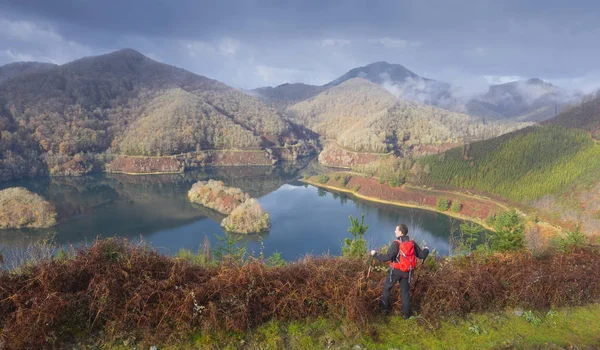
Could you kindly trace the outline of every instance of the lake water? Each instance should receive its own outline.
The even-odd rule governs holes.
[[[50,234],[59,245],[89,244],[99,237],[123,236],[136,240],[143,239],[162,253],[172,255],[182,248],[196,251],[207,236],[213,248],[224,233],[219,225],[223,215],[189,202],[186,193],[194,182],[211,178],[222,180],[229,186],[238,187],[256,197],[270,214],[272,225],[270,232],[242,237],[249,251],[259,252],[263,243],[265,256],[277,251],[287,260],[295,260],[305,255],[340,254],[343,239],[350,236],[347,230],[350,225],[349,215],[358,216],[365,213],[365,221],[370,227],[365,236],[370,248],[377,248],[389,244],[394,237],[393,231],[398,223],[406,223],[410,230],[409,235],[420,244],[425,241],[430,248],[435,248],[443,255],[448,253],[449,233],[459,222],[441,214],[420,210],[376,204],[314,187],[297,181],[300,169],[291,165],[280,167],[248,167],[210,168],[172,175],[133,176],[100,174],[87,177],[39,179],[0,184],[0,189],[15,186],[22,186],[45,197],[56,205],[61,223],[51,229],[39,230],[0,230],[0,249],[19,249]]]

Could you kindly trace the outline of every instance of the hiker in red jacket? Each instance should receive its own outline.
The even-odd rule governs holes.
[[[417,262],[416,258],[424,259],[428,256],[429,252],[428,248],[421,249],[416,243],[409,238],[408,233],[408,228],[405,224],[401,224],[396,227],[395,232],[396,239],[391,244],[388,250],[387,254],[379,254],[373,249],[370,254],[376,259],[383,262],[389,262],[390,267],[389,272],[384,281],[383,287],[382,304],[382,311],[386,316],[390,310],[390,305],[389,301],[391,289],[397,281],[399,281],[402,299],[402,315],[406,320],[410,315],[410,302],[409,297],[410,283],[410,279]]]

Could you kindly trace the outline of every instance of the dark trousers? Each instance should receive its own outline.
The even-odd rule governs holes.
[[[404,318],[408,318],[410,315],[410,303],[409,294],[410,286],[408,277],[403,277],[388,273],[385,279],[383,287],[382,304],[382,311],[385,313],[389,313],[391,306],[389,301],[392,287],[399,281],[401,291],[402,307],[402,314]]]

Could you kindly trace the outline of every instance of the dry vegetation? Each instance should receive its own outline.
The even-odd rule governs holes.
[[[192,203],[196,203],[219,212],[228,216],[222,220],[221,224],[228,232],[243,233],[254,233],[266,231],[270,228],[270,221],[269,214],[265,212],[257,200],[250,197],[250,195],[237,188],[225,186],[222,181],[211,180],[205,181],[197,181],[188,192],[188,197]]]
[[[367,265],[360,260],[334,257],[308,258],[280,267],[271,267],[261,260],[251,259],[243,265],[229,260],[217,265],[202,266],[160,255],[143,246],[132,246],[125,241],[110,239],[98,242],[71,258],[55,260],[26,267],[19,273],[0,273],[0,344],[6,348],[54,348],[73,344],[77,337],[88,339],[96,334],[109,339],[146,339],[162,342],[187,337],[191,332],[206,333],[217,330],[228,331],[244,331],[273,319],[287,321],[321,317],[345,317],[362,325],[378,313],[382,279],[387,275],[376,270],[366,279]],[[550,253],[536,257],[527,252],[437,259],[419,268],[412,287],[413,303],[417,312],[430,322],[451,315],[463,315],[469,312],[501,310],[508,307],[516,307],[540,309],[597,302],[600,294],[600,261],[597,247],[592,246],[562,254]],[[394,292],[394,308],[400,307]]]
[[[225,218],[220,225],[230,232],[241,233],[247,234],[267,231],[271,228],[270,219],[269,215],[262,207],[256,199],[252,198],[252,199],[247,200],[232,211],[230,215]]]
[[[191,202],[199,204],[227,215],[232,213],[238,206],[250,199],[249,195],[238,188],[230,187],[225,186],[223,182],[210,179],[207,181],[199,181],[193,185],[191,189],[188,192],[188,197]]]
[[[19,187],[10,188],[0,191],[0,229],[15,228],[45,228],[50,227],[56,224],[56,211],[54,206],[42,197],[23,188]]]

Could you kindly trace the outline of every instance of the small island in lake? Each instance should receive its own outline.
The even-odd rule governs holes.
[[[188,192],[188,197],[191,202],[199,204],[227,215],[233,212],[232,211],[251,197],[238,188],[230,187],[225,186],[222,181],[211,180],[205,181],[197,181]]]
[[[49,202],[39,195],[21,187],[15,187],[0,191],[0,229],[27,228],[47,228],[55,225],[57,213],[54,206]]]
[[[256,199],[252,198],[235,208],[231,214],[222,221],[221,226],[226,230],[230,232],[241,233],[253,233],[267,231],[271,227],[269,214],[265,211]]]
[[[212,209],[228,216],[222,221],[221,225],[226,231],[238,233],[254,233],[266,231],[270,228],[270,221],[269,214],[264,210],[256,199],[250,197],[250,195],[237,188],[225,186],[222,181],[211,180],[205,181],[197,181],[188,192],[188,197],[190,201]]]

